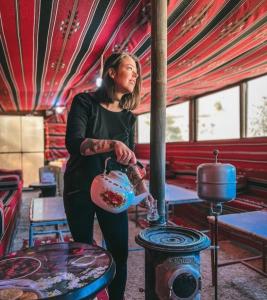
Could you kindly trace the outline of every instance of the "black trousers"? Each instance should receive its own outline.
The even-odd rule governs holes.
[[[127,277],[128,240],[128,219],[127,210],[119,214],[113,214],[105,211],[94,204],[89,197],[89,192],[69,192],[64,191],[64,205],[67,218],[71,233],[75,242],[79,242],[92,244],[93,240],[93,227],[95,212],[106,243],[107,249],[112,255],[116,265],[116,274],[114,279],[108,287],[109,297],[110,300],[123,300]]]

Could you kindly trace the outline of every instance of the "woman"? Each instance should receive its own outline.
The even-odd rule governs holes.
[[[140,176],[136,167],[136,158],[133,151],[134,141],[134,130],[135,116],[129,111],[136,108],[139,103],[141,83],[140,76],[140,66],[136,57],[128,53],[113,53],[104,63],[102,87],[93,93],[85,93],[75,96],[68,117],[66,136],[66,146],[70,155],[67,165],[64,180],[64,202],[68,223],[75,242],[93,243],[93,229],[94,215],[96,214],[108,249],[111,253],[116,263],[116,275],[109,287],[109,296],[111,300],[122,300],[125,289],[127,274],[128,240],[128,220],[127,211],[117,214],[111,214],[94,205],[90,198],[89,192],[91,183],[95,176],[103,172],[105,159],[112,155],[118,164],[125,166],[131,165],[129,177],[133,183],[139,182],[138,188],[140,193],[146,191],[145,185],[139,180]]]

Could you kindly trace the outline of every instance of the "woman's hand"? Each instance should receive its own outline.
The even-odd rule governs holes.
[[[137,161],[134,152],[129,149],[123,142],[118,141],[114,141],[114,151],[116,156],[117,162],[124,165],[135,164],[136,164]]]
[[[155,201],[152,195],[150,193],[144,200],[139,203],[139,206],[143,208],[147,208],[148,209],[151,205]]]

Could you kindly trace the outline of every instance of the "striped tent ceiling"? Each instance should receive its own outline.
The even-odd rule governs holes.
[[[100,67],[101,55],[105,58],[113,51],[124,49],[137,55],[141,61],[143,77],[143,102],[136,113],[148,111],[150,107],[150,73],[151,69],[150,60],[151,29],[150,16],[150,0],[16,0],[10,1],[0,0],[0,60],[0,112],[22,112],[47,110],[59,106],[69,106],[74,95],[83,91],[95,89]],[[168,88],[167,100],[169,104],[178,103],[186,99],[212,91],[252,77],[267,73],[267,0],[169,0],[168,5]]]

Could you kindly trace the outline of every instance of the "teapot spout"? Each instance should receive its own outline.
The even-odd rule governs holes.
[[[136,205],[138,204],[143,200],[149,195],[149,192],[145,192],[143,193],[138,195],[134,197],[132,204],[132,205]]]

